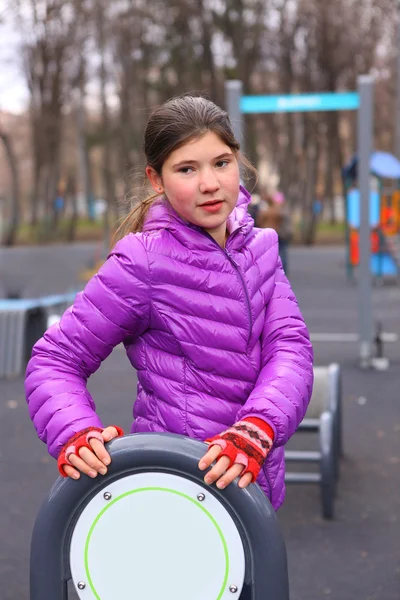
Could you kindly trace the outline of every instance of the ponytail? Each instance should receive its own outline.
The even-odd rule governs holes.
[[[159,198],[159,194],[154,194],[138,202],[120,224],[114,234],[112,241],[112,246],[121,238],[130,233],[134,233],[141,232],[143,228],[146,217],[151,207],[156,199]]]

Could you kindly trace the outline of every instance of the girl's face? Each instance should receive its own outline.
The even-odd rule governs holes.
[[[201,137],[192,140],[171,153],[163,165],[160,178],[151,167],[147,167],[146,172],[153,187],[158,193],[164,192],[171,205],[180,216],[191,223],[204,228],[220,245],[224,246],[226,231],[226,220],[236,205],[239,192],[240,178],[238,161],[232,150],[214,132],[208,132]]]

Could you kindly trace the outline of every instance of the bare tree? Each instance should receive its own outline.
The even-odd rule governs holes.
[[[20,212],[20,192],[19,177],[17,161],[13,148],[9,134],[2,128],[0,122],[0,139],[3,145],[11,174],[12,190],[10,202],[10,215],[5,233],[3,237],[3,243],[7,246],[12,246],[15,242],[19,224]]]
[[[265,79],[269,93],[296,93],[333,92],[355,89],[358,74],[368,72],[378,65],[378,51],[386,37],[390,6],[388,0],[335,0],[328,2],[317,0],[275,0],[273,4],[274,18],[270,20],[269,32],[265,28],[263,50],[263,67],[268,75]],[[331,211],[331,220],[335,220],[333,199],[341,179],[340,173],[347,156],[354,151],[355,136],[342,140],[343,124],[353,123],[354,115],[332,112],[311,114],[282,114],[269,118],[266,139],[270,141],[268,152],[280,175],[280,185],[293,203],[303,207],[303,221],[312,220],[312,199],[319,188],[319,194],[325,196]],[[310,184],[310,173],[313,173],[314,190]],[[318,152],[309,149],[310,145],[318,148]],[[311,169],[310,160],[316,160],[315,164]],[[304,193],[311,197],[306,199]]]
[[[63,113],[66,97],[66,65],[74,48],[77,0],[30,0],[24,4],[20,0],[15,3],[15,9],[25,37],[24,49],[25,71],[30,92],[30,110],[32,129],[32,151],[34,163],[34,184],[32,192],[31,219],[32,225],[37,223],[40,212],[48,215],[55,214],[55,201],[61,169],[61,145],[63,134]],[[29,18],[25,17],[27,9],[29,9]]]
[[[110,244],[110,219],[111,213],[115,208],[115,177],[112,171],[111,125],[107,95],[108,73],[106,61],[107,59],[107,8],[108,2],[104,0],[98,0],[96,10],[96,30],[98,46],[100,54],[99,79],[100,83],[101,118],[101,129],[103,140],[102,173],[104,198],[106,206],[104,213],[104,240],[105,248],[108,248]]]
[[[93,179],[93,169],[89,144],[89,125],[86,104],[86,89],[90,77],[88,56],[94,45],[94,34],[91,29],[93,7],[90,0],[82,0],[76,7],[76,20],[75,51],[71,57],[69,68],[70,94],[70,107],[75,116],[78,146],[77,159],[77,174],[68,176],[69,181],[74,180],[74,184],[69,188],[77,190],[79,186],[85,197],[88,218],[93,222],[95,218]],[[76,223],[75,211],[72,211],[72,223]],[[75,229],[71,226],[70,236]],[[78,180],[81,186],[76,185]]]
[[[35,223],[40,215],[52,213],[57,184],[61,173],[80,182],[90,208],[95,186],[101,188],[107,207],[105,218],[106,233],[119,213],[116,197],[128,193],[131,186],[130,174],[143,168],[142,145],[143,128],[152,107],[177,93],[201,90],[222,105],[225,78],[238,78],[243,81],[245,93],[292,93],[355,90],[357,75],[374,69],[378,74],[377,97],[385,99],[377,105],[376,133],[388,148],[393,137],[392,121],[387,107],[394,100],[394,10],[392,0],[228,0],[168,0],[155,6],[143,0],[120,0],[114,3],[98,0],[15,0],[12,5],[21,18],[29,6],[31,15],[25,39],[25,64],[31,95],[32,150],[34,158],[34,183],[31,220]],[[334,221],[333,199],[339,188],[341,166],[354,150],[354,116],[343,113],[301,113],[246,118],[246,151],[255,164],[268,159],[280,177],[280,185],[293,204],[309,214],[316,193],[325,196]],[[80,154],[73,174],[70,160],[67,168],[63,151],[66,134],[63,123],[74,112]],[[96,83],[100,114],[87,109],[86,92],[90,83]]]

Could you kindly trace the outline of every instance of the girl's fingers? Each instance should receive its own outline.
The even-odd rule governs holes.
[[[75,479],[79,478],[81,472],[93,478],[99,473],[104,476],[107,472],[107,467],[111,462],[111,458],[103,443],[95,438],[90,438],[89,443],[91,449],[84,447],[79,450],[79,456],[75,454],[69,455],[69,459],[73,466],[67,465],[63,467],[66,475]],[[111,426],[103,430],[102,435],[104,442],[112,440],[118,436],[118,432],[115,427]]]
[[[247,487],[251,482],[252,484],[252,474],[250,473],[246,473],[239,481],[239,482],[238,486],[243,489],[243,488]]]
[[[219,489],[223,489],[237,478],[243,470],[244,466],[240,464],[233,464],[224,475],[219,478],[218,479],[216,484]]]
[[[200,470],[204,470],[210,466],[216,459],[220,453],[221,453],[222,449],[219,445],[214,445],[213,447],[209,449],[205,455],[201,458],[198,465]]]
[[[79,452],[80,456],[74,454],[70,454],[68,458],[71,463],[76,469],[89,476],[93,478],[97,476],[97,474],[101,471],[93,466],[93,462],[96,461],[103,470],[106,470],[105,466],[101,464],[91,451],[86,448],[81,448]],[[88,454],[92,456],[89,459],[88,455]],[[90,462],[88,464],[87,460],[88,458]]]
[[[79,479],[80,475],[80,472],[75,469],[71,466],[67,465],[64,465],[63,468],[64,471],[67,476],[74,479]]]
[[[111,461],[111,458],[103,443],[102,442],[95,438],[91,438],[93,439],[90,439],[89,443],[92,448],[94,453],[98,458],[104,465],[109,465]]]
[[[216,463],[210,471],[205,476],[204,480],[207,484],[211,484],[221,477],[226,471],[229,467],[230,463],[230,459],[226,456],[222,456]]]
[[[99,473],[103,475],[107,472],[107,468],[98,458],[94,452],[90,450],[86,447],[84,447],[79,450],[79,456],[90,468]]]
[[[103,430],[102,435],[105,442],[108,442],[117,437],[118,437],[118,432],[116,428],[112,426],[109,426]]]

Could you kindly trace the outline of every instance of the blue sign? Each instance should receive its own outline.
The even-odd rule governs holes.
[[[344,93],[297,94],[291,95],[280,95],[276,96],[272,95],[242,96],[240,100],[240,109],[242,113],[271,113],[294,112],[353,110],[359,109],[360,104],[360,100],[358,92],[346,92]]]

